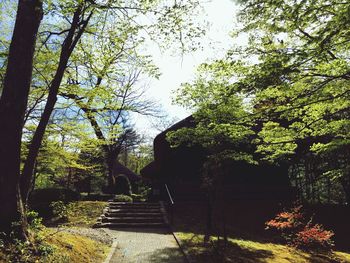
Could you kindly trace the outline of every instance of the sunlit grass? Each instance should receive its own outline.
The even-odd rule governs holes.
[[[204,236],[187,232],[177,232],[175,233],[181,242],[184,248],[192,259],[197,262],[207,262],[211,263],[218,262],[244,262],[251,263],[260,262],[283,263],[302,263],[310,262],[317,263],[340,262],[350,262],[350,254],[341,252],[323,253],[307,253],[288,246],[270,243],[259,242],[248,240],[229,238],[229,241],[225,250],[221,248],[215,247],[217,238],[212,238],[210,242],[205,244],[203,241]]]

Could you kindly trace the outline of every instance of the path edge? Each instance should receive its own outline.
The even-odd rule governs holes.
[[[169,229],[175,240],[181,252],[182,253],[186,263],[192,263],[192,262],[189,257],[189,256],[184,249],[182,243],[183,242],[179,240],[173,230],[171,226],[169,224]]]
[[[113,242],[109,253],[107,257],[103,262],[104,263],[109,263],[112,258],[113,255],[117,247],[118,242],[116,241],[118,240],[113,240]]]

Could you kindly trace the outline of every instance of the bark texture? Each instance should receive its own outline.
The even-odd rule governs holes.
[[[15,25],[9,51],[8,59],[8,63],[3,85],[3,91],[0,100],[0,205],[0,232],[8,233],[12,230],[16,231],[18,237],[22,238],[26,238],[26,218],[21,200],[20,187],[19,189],[20,171],[21,141],[24,118],[32,77],[33,61],[33,57],[35,49],[36,37],[43,13],[41,0],[19,0]],[[20,224],[12,224],[16,222]]]
[[[24,202],[27,202],[29,195],[30,187],[32,184],[35,164],[44,135],[51,116],[51,114],[54,109],[57,99],[58,92],[70,57],[76,45],[84,32],[87,25],[92,15],[92,13],[88,16],[86,20],[80,21],[83,10],[83,6],[78,6],[74,13],[70,29],[62,45],[59,63],[54,77],[49,88],[49,95],[42,115],[33,137],[32,141],[29,148],[29,152],[23,168],[21,179],[21,191]]]

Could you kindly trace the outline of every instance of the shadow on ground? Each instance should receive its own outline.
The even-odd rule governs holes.
[[[155,251],[147,256],[148,261],[146,262],[159,263],[165,263],[163,262],[172,263],[184,263],[186,262],[184,256],[180,253],[178,248],[166,248],[164,249],[159,249]]]
[[[203,242],[198,242],[198,238],[195,234],[192,238],[185,241],[183,241],[183,246],[186,247],[186,252],[191,255],[191,261],[196,262],[217,263],[222,262],[255,263],[264,262],[268,262],[268,259],[273,257],[273,255],[270,251],[262,249],[248,249],[240,246],[232,242],[228,241],[226,248],[221,247],[219,248],[212,244],[206,244]]]

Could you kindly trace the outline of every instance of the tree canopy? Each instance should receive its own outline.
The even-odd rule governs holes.
[[[179,92],[177,101],[194,109],[197,127],[190,132],[184,132],[206,147],[222,141],[226,146],[219,151],[226,152],[230,149],[243,158],[245,154],[226,143],[234,138],[241,142],[245,136],[255,147],[255,151],[260,160],[264,159],[273,162],[286,161],[295,166],[295,173],[301,175],[302,181],[309,180],[313,181],[303,190],[307,195],[311,187],[320,184],[318,195],[322,195],[322,184],[329,184],[332,180],[336,188],[340,183],[347,200],[349,200],[350,173],[349,158],[350,111],[349,66],[349,29],[346,23],[350,20],[349,11],[350,5],[344,2],[329,1],[240,1],[240,11],[238,17],[240,28],[234,30],[232,36],[248,38],[248,46],[235,45],[229,50],[224,58],[202,65],[199,70],[199,76],[193,82],[185,84]],[[182,130],[175,137],[184,138]],[[209,145],[207,137],[213,140]]]

